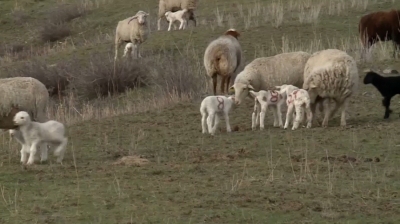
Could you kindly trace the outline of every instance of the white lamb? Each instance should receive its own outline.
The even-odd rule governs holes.
[[[254,109],[252,116],[252,130],[256,130],[256,125],[260,124],[260,130],[264,130],[264,124],[265,114],[269,106],[273,108],[274,121],[273,126],[276,127],[283,127],[282,116],[282,106],[286,107],[286,100],[284,96],[278,92],[273,90],[267,90],[269,91],[261,90],[258,92],[251,90],[249,92],[252,97],[254,97],[255,102]]]
[[[201,119],[202,127],[202,132],[203,134],[207,133],[207,125],[209,134],[214,135],[219,122],[220,116],[224,116],[226,124],[227,132],[231,132],[231,129],[229,121],[229,117],[228,115],[234,105],[234,97],[232,96],[227,97],[219,95],[221,96],[209,96],[203,99],[200,108],[200,112],[202,116],[202,121]],[[208,114],[207,121],[206,119],[207,113]]]
[[[287,107],[288,107],[284,129],[288,128],[290,120],[291,120],[295,111],[296,115],[295,120],[294,119],[292,130],[296,130],[299,126],[299,124],[303,122],[304,118],[304,109],[307,116],[307,128],[311,128],[313,113],[312,115],[310,104],[310,99],[309,95],[307,91],[303,89],[299,89],[299,88],[292,85],[282,85],[280,86],[275,86],[275,88],[279,90],[280,94],[285,95],[286,99]]]
[[[175,22],[179,21],[180,23],[180,25],[179,30],[184,29],[186,28],[187,24],[189,18],[188,9],[183,9],[175,12],[167,11],[165,14],[165,16],[167,20],[169,23],[168,31],[170,31],[171,27],[171,25],[174,25],[174,30],[176,30],[176,27]]]
[[[129,59],[132,55],[132,52],[134,45],[131,43],[127,43],[125,47],[123,57],[129,57]]]
[[[40,148],[41,154],[39,158],[39,154],[35,154],[34,162],[35,160],[35,162],[40,160],[40,162],[43,162],[47,160],[48,156],[48,149],[47,145],[44,145]],[[10,137],[14,137],[21,145],[22,147],[24,146],[25,142],[21,132],[17,130],[13,129],[10,129],[9,131]],[[21,148],[21,163],[22,161],[23,150],[25,148]],[[11,141],[11,138],[10,139]]]
[[[57,162],[62,163],[68,140],[65,136],[64,138],[65,130],[64,126],[62,123],[52,120],[42,123],[31,121],[30,115],[26,111],[21,111],[16,113],[13,120],[15,124],[18,128],[21,133],[24,140],[24,144],[21,150],[21,162],[24,164],[30,165],[34,163],[34,159],[37,151],[37,146],[45,142],[48,144],[53,144],[58,145],[54,152],[54,155],[57,156]],[[27,163],[26,162],[28,152],[30,154]]]

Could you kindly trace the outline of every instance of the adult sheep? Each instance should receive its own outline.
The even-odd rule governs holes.
[[[392,40],[395,48],[394,49],[393,57],[396,57],[396,51],[400,50],[400,10],[392,10],[388,11],[381,11],[375,12],[362,16],[359,21],[358,28],[359,35],[361,44],[368,50],[370,46],[379,41],[388,41]]]
[[[283,84],[290,84],[300,88],[303,83],[303,74],[305,65],[311,54],[301,51],[296,52],[284,53],[269,57],[257,58],[247,65],[245,66],[244,70],[239,73],[230,89],[235,91],[235,102],[238,106],[247,96],[251,97],[249,94],[249,90],[257,91],[270,89]]]
[[[304,81],[303,88],[309,92],[312,113],[315,114],[317,96],[324,102],[324,111],[325,115],[322,125],[325,128],[328,124],[328,119],[335,114],[338,108],[342,107],[341,116],[341,126],[346,126],[346,119],[345,117],[349,98],[355,94],[358,89],[359,78],[357,65],[355,60],[345,52],[337,49],[327,49],[315,53],[310,57],[305,66],[304,73]],[[335,102],[335,106],[332,111],[329,104],[330,99]]]
[[[208,76],[212,78],[213,82],[213,92],[216,96],[217,77],[218,75],[222,77],[221,80],[221,92],[224,93],[225,89],[224,85],[226,84],[226,91],[228,91],[230,83],[231,77],[234,73],[236,73],[241,63],[242,57],[241,46],[237,38],[241,35],[234,29],[229,29],[222,35],[218,38],[212,41],[207,47],[205,51],[204,58],[204,65]]]
[[[148,22],[147,24],[146,17],[150,15],[143,11],[138,11],[135,16],[127,18],[121,21],[119,21],[116,29],[115,44],[115,60],[117,60],[118,53],[118,49],[121,45],[124,42],[133,44],[133,56],[136,58],[141,57],[139,49],[140,44],[141,44],[147,40],[149,31]]]
[[[165,14],[165,13],[169,11],[174,12],[184,9],[187,9],[189,14],[189,20],[191,20],[194,22],[194,26],[198,25],[194,16],[194,12],[196,8],[197,2],[199,0],[159,0],[158,24],[158,30],[162,29],[161,28],[161,19],[165,19],[166,21]]]

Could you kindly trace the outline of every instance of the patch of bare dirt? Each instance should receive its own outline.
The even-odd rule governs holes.
[[[139,156],[125,156],[115,161],[117,162],[111,163],[114,165],[134,166],[139,167],[148,164],[150,161],[144,158],[142,158]]]

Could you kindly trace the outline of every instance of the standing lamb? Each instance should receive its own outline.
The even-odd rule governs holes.
[[[31,166],[34,162],[35,155],[37,151],[37,146],[41,145],[45,143],[58,145],[54,152],[57,157],[57,162],[62,163],[68,140],[65,136],[64,138],[65,130],[64,126],[62,123],[52,120],[42,123],[36,122],[31,120],[30,115],[24,111],[20,111],[15,115],[13,120],[15,124],[19,127],[19,130],[22,134],[24,140],[24,144],[21,150],[21,162]],[[30,154],[27,163],[26,161],[28,152]]]
[[[226,82],[226,91],[228,92],[229,87],[231,78],[237,71],[240,66],[242,58],[241,46],[237,38],[241,35],[234,29],[228,29],[223,35],[216,39],[211,42],[207,47],[205,51],[204,58],[204,65],[208,76],[212,78],[213,82],[213,92],[216,96],[217,79],[217,75],[221,76],[221,93],[225,93],[224,86]]]
[[[305,65],[311,54],[300,51],[296,52],[284,53],[269,57],[264,57],[255,59],[244,68],[244,70],[239,73],[230,89],[235,91],[235,103],[238,105],[249,95],[250,90],[256,91],[272,89],[275,86],[285,84],[290,84],[300,88],[303,83],[303,74]]]
[[[185,29],[187,25],[187,21],[189,18],[189,16],[187,12],[188,10],[186,9],[182,9],[184,10],[181,10],[174,12],[169,11],[165,13],[165,16],[167,20],[169,23],[168,31],[170,31],[171,27],[171,25],[174,25],[174,30],[176,30],[176,27],[175,22],[179,21],[180,23],[180,25],[179,30],[184,29]]]
[[[20,153],[21,151],[21,162],[23,163],[26,157],[24,148],[25,142],[25,141],[22,135],[21,131],[19,131],[15,129],[10,129],[9,131],[10,137],[14,138],[20,143],[22,147]],[[43,162],[47,160],[48,156],[48,147],[40,147],[41,154],[39,158],[39,154],[35,154],[34,160],[35,162],[40,160],[40,162]]]
[[[234,97],[232,96],[228,97],[224,96],[209,96],[204,98],[201,104],[200,108],[200,112],[202,116],[201,122],[202,124],[202,132],[203,134],[207,133],[207,125],[209,134],[214,135],[220,119],[220,116],[224,116],[226,124],[227,132],[231,132],[231,129],[229,121],[229,113],[232,109],[234,105]],[[208,113],[208,118],[207,116]]]
[[[299,89],[299,88],[292,85],[288,85],[284,84],[284,85],[274,87],[278,89],[280,94],[286,96],[286,103],[288,108],[287,111],[285,124],[284,129],[287,129],[295,111],[296,115],[295,120],[294,119],[292,130],[296,130],[303,121],[304,117],[304,111],[306,112],[307,118],[307,128],[311,128],[312,124],[312,119],[313,117],[310,106],[310,99],[309,95],[307,91],[303,89]]]
[[[131,43],[127,43],[125,47],[123,57],[127,57],[130,58],[132,54],[132,50],[134,45]]]
[[[274,121],[273,126],[276,127],[283,127],[282,116],[282,108],[286,105],[285,98],[283,95],[276,91],[272,90],[264,91],[266,90],[261,90],[258,92],[251,90],[249,92],[252,97],[254,97],[255,104],[254,106],[254,110],[252,114],[252,130],[255,130],[260,121],[260,130],[264,130],[264,124],[265,114],[269,106],[273,108]]]
[[[188,20],[192,20],[194,22],[194,26],[198,25],[197,24],[194,14],[195,8],[196,10],[196,5],[198,0],[159,0],[158,24],[158,30],[162,29],[161,28],[161,19],[165,18],[165,13],[169,11],[174,12],[184,9],[187,9],[188,16]]]
[[[115,60],[117,60],[118,54],[118,49],[123,42],[132,43],[133,45],[133,54],[134,58],[141,57],[139,47],[142,43],[146,41],[148,37],[149,29],[148,24],[146,20],[149,14],[143,11],[138,11],[135,16],[119,21],[116,29],[115,44]]]
[[[304,80],[303,89],[307,90],[310,96],[312,113],[315,115],[316,103],[317,96],[323,101],[327,102],[331,99],[335,101],[335,107],[331,112],[331,108],[324,105],[324,110],[325,116],[322,125],[325,128],[328,124],[328,119],[335,114],[338,108],[342,106],[341,121],[341,126],[346,126],[346,118],[345,118],[348,102],[351,96],[357,92],[359,79],[357,64],[355,60],[345,52],[337,49],[328,49],[314,53],[307,62],[304,71]]]

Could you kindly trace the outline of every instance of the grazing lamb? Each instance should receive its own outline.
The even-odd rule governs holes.
[[[281,86],[277,86],[274,88],[278,89],[281,95],[287,96],[286,103],[288,108],[287,111],[285,124],[284,129],[288,128],[290,120],[291,120],[295,111],[296,115],[295,120],[294,119],[292,130],[296,130],[303,121],[304,117],[304,111],[306,112],[307,118],[307,128],[311,128],[312,124],[312,118],[313,116],[311,110],[310,103],[310,99],[309,95],[307,91],[303,89],[299,89],[299,88],[292,85],[285,85],[287,84]]]
[[[363,83],[366,84],[372,84],[381,94],[384,98],[383,97],[382,103],[385,108],[385,110],[384,119],[388,119],[390,114],[393,110],[390,110],[390,102],[392,97],[398,94],[400,94],[400,76],[388,77],[384,77],[374,72],[368,72],[364,78]]]
[[[266,90],[261,90],[258,92],[251,90],[249,92],[252,97],[254,97],[255,104],[254,106],[254,110],[252,114],[252,130],[255,130],[260,121],[260,130],[264,130],[264,124],[265,114],[269,106],[273,108],[274,121],[273,126],[276,127],[283,127],[282,116],[282,107],[286,105],[283,95],[276,91],[272,90],[264,91]]]
[[[197,24],[194,14],[195,8],[196,10],[196,5],[198,0],[159,0],[159,5],[158,20],[157,25],[158,23],[158,30],[162,29],[161,28],[161,19],[166,18],[165,13],[169,11],[174,12],[184,9],[187,9],[188,19],[188,20],[192,20],[194,22],[194,26],[198,25]]]
[[[300,88],[303,83],[303,74],[305,65],[311,54],[300,51],[296,52],[284,53],[269,57],[257,58],[247,65],[237,76],[234,82],[234,85],[229,88],[235,92],[235,102],[238,106],[249,94],[249,90],[255,91],[272,89],[275,85],[290,84]]]
[[[37,151],[37,146],[41,145],[45,142],[49,144],[53,144],[58,145],[53,154],[58,157],[56,162],[62,163],[68,140],[65,136],[64,138],[65,130],[64,126],[62,123],[52,120],[42,123],[36,122],[31,120],[30,116],[26,111],[21,111],[16,113],[13,120],[16,126],[18,126],[19,130],[22,134],[24,141],[23,147],[21,150],[21,162],[25,164],[30,165],[34,163],[34,159]],[[26,161],[28,152],[30,154],[27,163]]]
[[[133,54],[134,58],[141,57],[139,47],[142,43],[146,41],[148,37],[149,29],[148,24],[146,20],[149,14],[143,11],[138,11],[135,16],[119,21],[116,29],[115,44],[115,60],[117,60],[118,54],[118,49],[123,42],[132,43],[133,45]]]
[[[200,112],[202,116],[201,122],[202,124],[202,132],[203,134],[207,133],[207,125],[209,134],[214,135],[217,127],[219,123],[220,116],[224,116],[226,124],[227,132],[231,132],[231,129],[229,121],[229,113],[234,105],[234,96],[225,97],[227,96],[209,96],[204,98],[201,104],[200,108]],[[206,119],[207,113],[208,114],[207,121]]]
[[[182,9],[184,10],[181,10],[174,12],[169,11],[165,13],[165,16],[167,20],[169,23],[168,31],[170,31],[171,27],[171,25],[174,25],[174,30],[176,30],[176,27],[175,22],[179,21],[180,23],[180,25],[179,30],[184,29],[185,29],[187,24],[187,20],[189,19],[187,12],[189,10],[185,9]]]
[[[242,58],[241,46],[237,38],[241,35],[234,29],[228,29],[223,35],[209,43],[205,51],[204,58],[204,65],[208,76],[212,78],[213,82],[213,92],[216,96],[217,79],[217,75],[221,76],[221,93],[225,93],[224,86],[226,82],[226,91],[228,92],[229,87],[231,78],[237,71],[241,64]]]
[[[350,98],[352,96],[357,92],[359,79],[357,65],[355,60],[345,52],[337,49],[328,49],[313,53],[307,62],[304,71],[304,80],[303,89],[308,91],[311,102],[311,109],[315,119],[316,99],[319,98],[319,101],[323,101],[327,102],[331,100],[335,101],[335,108],[332,110],[325,105],[324,106],[324,112],[325,114],[322,126],[327,127],[329,118],[334,115],[338,108],[342,107],[341,116],[341,126],[346,126],[346,115],[347,105]]]
[[[394,45],[393,57],[396,58],[396,51],[400,51],[400,24],[399,20],[400,16],[400,10],[395,10],[393,9],[389,11],[381,11],[370,13],[361,17],[359,21],[358,28],[359,35],[360,41],[363,47],[367,50],[375,43],[379,41],[392,41]]]

